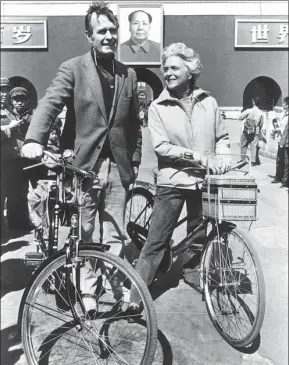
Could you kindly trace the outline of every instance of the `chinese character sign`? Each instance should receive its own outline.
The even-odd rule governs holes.
[[[1,36],[0,43],[1,49],[20,49],[47,48],[47,28],[46,21],[26,21],[5,21],[5,20],[1,22]]]
[[[15,39],[13,43],[16,44],[24,43],[28,41],[32,35],[31,29],[33,28],[30,26],[20,25],[13,27],[13,32],[14,34],[13,39]]]
[[[267,24],[259,24],[254,26],[253,26],[251,31],[252,33],[252,43],[268,43],[268,35],[269,29]]]
[[[235,47],[252,48],[288,48],[288,20],[272,19],[235,19]]]
[[[285,42],[287,38],[287,45],[288,43],[288,24],[281,24],[280,27],[278,38],[279,39],[278,43],[281,44],[285,43]]]

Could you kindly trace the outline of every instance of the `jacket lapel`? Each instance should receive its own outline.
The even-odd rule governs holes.
[[[96,101],[105,120],[108,121],[108,118],[106,113],[103,94],[101,85],[98,73],[97,72],[96,67],[91,55],[91,51],[84,55],[84,60],[83,64],[85,71],[84,73],[88,84]]]

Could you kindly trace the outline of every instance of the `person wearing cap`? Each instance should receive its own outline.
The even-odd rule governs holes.
[[[32,113],[28,108],[29,101],[27,90],[21,87],[16,87],[11,90],[10,81],[4,78],[1,81],[1,173],[1,226],[4,226],[4,205],[6,200],[7,212],[7,221],[9,230],[14,233],[28,231],[31,227],[29,216],[27,197],[28,191],[28,180],[23,168],[25,165],[25,161],[21,156],[21,149],[28,127]],[[9,97],[12,104],[12,111],[9,105]]]
[[[18,124],[17,118],[16,117],[12,112],[10,102],[9,104],[10,98],[10,92],[12,87],[11,86],[8,79],[4,77],[1,77],[1,83],[0,87],[1,93],[0,92],[1,100],[1,142],[6,140],[7,139],[11,136],[11,130],[14,126]]]
[[[125,42],[120,45],[120,58],[122,62],[160,62],[160,43],[158,43],[148,39],[151,28],[152,18],[151,14],[143,10],[137,10],[129,14],[128,18],[129,24],[129,30],[131,37]]]

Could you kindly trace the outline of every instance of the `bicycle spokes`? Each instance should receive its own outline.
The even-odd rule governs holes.
[[[262,274],[257,260],[250,245],[238,234],[236,230],[226,232],[221,232],[219,236],[209,243],[208,248],[205,254],[203,278],[206,301],[208,310],[215,326],[224,338],[229,342],[237,346],[244,346],[254,339],[258,334],[262,324],[264,316],[264,283]]]

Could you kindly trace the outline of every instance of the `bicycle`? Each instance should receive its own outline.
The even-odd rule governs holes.
[[[264,319],[266,302],[264,278],[260,262],[254,247],[254,240],[249,233],[239,228],[232,221],[253,221],[257,219],[257,196],[258,190],[254,179],[250,177],[233,177],[226,179],[224,175],[211,175],[207,164],[207,174],[203,181],[202,194],[203,214],[204,218],[201,224],[197,227],[182,240],[171,248],[173,258],[186,253],[194,253],[200,256],[200,268],[196,270],[199,274],[199,284],[197,288],[206,304],[206,308],[213,325],[222,337],[233,347],[244,347],[250,345],[259,335]],[[137,187],[135,192],[130,192],[130,197],[139,196],[146,200],[138,210],[138,214],[131,215],[127,220],[127,231],[131,239],[139,249],[143,247],[149,228],[154,196],[153,194],[154,186],[150,184],[144,183]],[[197,248],[194,242],[201,230],[207,230],[207,236],[203,245]],[[247,164],[251,166],[249,157],[247,160],[237,163],[231,170],[240,169]],[[205,169],[193,161],[187,161],[191,166],[184,169]],[[186,222],[187,217],[180,219],[175,228]]]
[[[52,159],[56,166],[54,170],[57,176],[56,183],[52,189],[54,193],[50,196],[52,205],[49,237],[47,241],[41,239],[38,248],[38,252],[28,254],[26,258],[27,263],[37,266],[24,292],[21,302],[18,318],[24,350],[28,363],[32,365],[40,364],[65,363],[72,361],[78,364],[109,364],[152,365],[157,339],[157,320],[153,302],[147,287],[131,266],[122,259],[108,252],[110,246],[96,243],[85,243],[81,237],[81,225],[82,205],[81,188],[85,179],[97,179],[96,173],[89,171],[85,171],[70,165],[65,157],[59,157],[45,150],[44,154]],[[130,301],[124,296],[132,285],[136,287],[143,301],[142,324],[136,319],[132,321],[132,316],[127,310]],[[64,242],[64,247],[59,250],[59,211],[68,206],[71,212],[69,233]],[[89,310],[85,309],[84,299],[87,295],[95,300],[96,308]],[[88,293],[87,272],[96,281],[93,294]],[[71,189],[67,193],[66,182],[71,181]]]

